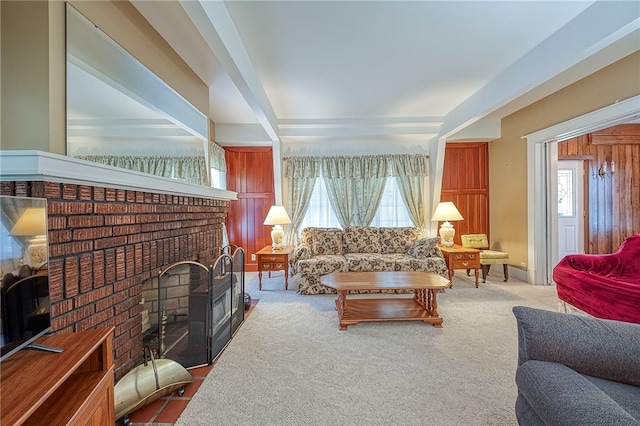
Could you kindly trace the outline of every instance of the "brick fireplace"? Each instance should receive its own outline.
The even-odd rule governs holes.
[[[209,265],[218,257],[222,241],[222,227],[229,209],[229,199],[217,199],[207,196],[170,194],[147,189],[117,188],[95,184],[81,184],[50,181],[46,176],[43,180],[3,180],[0,184],[0,194],[5,195],[47,198],[49,253],[48,269],[51,297],[52,331],[59,333],[72,332],[103,326],[114,327],[114,359],[116,367],[116,380],[140,363],[142,351],[142,283],[157,275],[158,271],[178,261],[190,260]]]

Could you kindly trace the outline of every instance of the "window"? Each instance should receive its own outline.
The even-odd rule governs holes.
[[[575,217],[574,188],[575,188],[573,170],[571,169],[558,169],[558,215],[561,217]]]
[[[398,189],[395,177],[391,177],[386,180],[385,189],[375,216],[370,226],[383,227],[393,227],[414,226],[401,195]]]
[[[307,227],[340,227],[338,220],[331,206],[324,182],[322,178],[317,178],[307,211],[299,229],[301,230]]]
[[[226,173],[221,171],[217,169],[211,168],[211,187],[225,190],[227,189],[226,184]]]
[[[411,220],[403,200],[398,190],[395,178],[387,178],[384,192],[377,212],[370,226],[385,227],[415,226]],[[308,209],[299,229],[301,230],[306,227],[340,227],[338,220],[331,206],[324,183],[322,178],[317,178],[313,193],[310,200]]]

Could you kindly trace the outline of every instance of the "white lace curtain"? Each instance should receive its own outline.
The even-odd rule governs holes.
[[[398,187],[414,225],[421,228],[426,228],[423,203],[424,183],[429,171],[429,156],[420,154],[399,154],[395,155],[350,156],[330,156],[326,157],[312,156],[285,157],[286,166],[285,176],[288,180],[290,201],[289,212],[292,217],[292,232],[287,236],[288,243],[293,243],[299,227],[306,212],[317,176],[322,176],[326,186],[330,202],[342,227],[351,226],[366,226],[370,224],[376,213],[388,176],[396,177]]]
[[[225,173],[227,172],[225,157],[225,152],[224,148],[213,142],[209,142],[209,152],[210,164],[211,168],[218,170]]]
[[[195,184],[209,186],[209,181],[206,162],[204,156],[124,156],[102,155],[87,155],[85,156],[76,156],[75,158],[131,170],[147,173],[158,176],[170,178],[174,178]]]

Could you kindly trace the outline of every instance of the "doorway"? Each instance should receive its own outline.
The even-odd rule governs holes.
[[[558,261],[569,254],[584,254],[584,245],[585,208],[584,195],[584,165],[583,161],[577,160],[560,160],[558,163],[557,176],[558,174],[557,196],[558,202]]]
[[[553,189],[549,186],[550,180],[555,180],[557,167],[557,148],[555,158],[548,152],[548,148],[551,144],[577,136],[638,119],[640,115],[639,102],[640,96],[636,96],[570,120],[524,136],[527,140],[528,226],[529,267],[527,271],[527,281],[532,284],[539,285],[553,285],[552,274],[554,253],[557,254],[557,215],[549,214],[557,205],[557,197],[552,196]]]

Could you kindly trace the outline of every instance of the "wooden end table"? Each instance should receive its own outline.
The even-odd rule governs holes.
[[[459,245],[455,245],[452,247],[445,247],[439,244],[438,246],[444,255],[448,270],[449,279],[452,280],[455,269],[474,269],[475,273],[475,287],[478,288],[478,283],[479,269],[481,268],[480,261],[480,254],[478,249],[470,248]]]
[[[285,246],[280,250],[273,250],[272,246],[267,246],[255,253],[257,261],[259,278],[259,290],[262,290],[262,271],[268,271],[270,276],[271,271],[284,271],[285,279],[285,290],[288,290],[289,255],[293,252],[294,246]]]
[[[321,284],[337,290],[338,296],[335,302],[338,313],[340,330],[346,330],[348,326],[362,322],[385,321],[399,321],[418,320],[431,324],[435,327],[441,327],[443,320],[438,314],[436,296],[437,292],[450,286],[450,281],[438,274],[419,271],[391,271],[387,272],[334,272],[321,277]],[[402,294],[381,298],[350,298],[347,302],[347,295],[350,290],[381,290],[384,289],[406,289],[414,291],[413,299]]]

